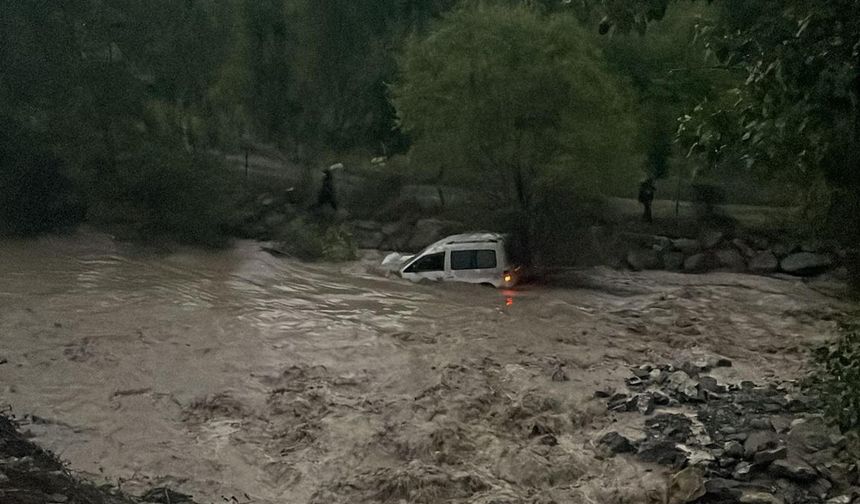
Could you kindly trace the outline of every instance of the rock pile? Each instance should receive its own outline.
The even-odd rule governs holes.
[[[730,365],[729,360],[714,360],[710,362],[686,363],[677,367],[644,365],[633,369],[631,377],[627,379],[628,392],[597,391],[594,396],[606,398],[608,409],[621,412],[637,412],[646,416],[643,439],[629,439],[616,432],[605,434],[598,443],[607,454],[630,454],[642,461],[672,467],[676,472],[669,485],[670,502],[712,504],[745,503],[777,504],[844,503],[860,502],[860,468],[857,461],[858,446],[856,440],[850,440],[825,422],[816,399],[805,395],[792,383],[760,385],[746,381],[734,384],[722,384],[706,373],[713,367]]]
[[[355,221],[351,223],[353,238],[359,248],[416,252],[446,236],[463,230],[461,223],[436,219],[422,219],[412,224],[401,222],[394,222],[385,224],[374,221]]]
[[[808,276],[825,272],[839,263],[839,259],[844,253],[835,247],[811,243],[802,245],[781,243],[770,244],[768,240],[760,237],[751,237],[747,239],[736,238],[730,239],[723,231],[704,231],[698,239],[681,238],[673,239],[661,236],[639,235],[628,237],[635,246],[626,253],[626,264],[634,270],[652,270],[661,269],[694,273],[713,271],[747,272],[761,274],[781,272],[798,276]]]

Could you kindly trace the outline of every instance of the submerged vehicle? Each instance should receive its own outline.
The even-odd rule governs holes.
[[[470,233],[450,236],[432,244],[417,254],[405,256],[397,253],[389,254],[381,263],[404,278],[414,281],[425,280],[449,281],[492,285],[498,288],[510,288],[517,284],[520,271],[510,260],[506,245],[506,236],[498,233]]]

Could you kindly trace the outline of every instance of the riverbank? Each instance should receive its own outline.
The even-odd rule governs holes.
[[[53,453],[44,450],[23,435],[18,429],[18,425],[7,416],[0,414],[0,500],[5,504],[136,504],[141,502],[107,486],[98,486],[75,477]],[[146,502],[159,502],[152,500]]]

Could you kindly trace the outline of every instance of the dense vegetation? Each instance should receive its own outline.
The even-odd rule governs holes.
[[[333,154],[360,153],[366,157],[407,153],[406,176],[437,176],[441,183],[484,187],[485,207],[508,215],[535,249],[564,223],[583,215],[574,203],[608,192],[633,195],[640,177],[721,181],[749,188],[753,179],[769,191],[777,180],[785,201],[804,204],[812,233],[832,234],[849,243],[860,243],[860,131],[858,61],[860,25],[857,1],[837,0],[824,6],[796,0],[637,1],[416,0],[154,0],[10,0],[0,20],[0,232],[29,235],[85,220],[143,237],[162,236],[203,243],[219,243],[232,228],[236,206],[245,191],[216,153],[237,151],[247,142],[269,142],[297,162],[313,164]]]

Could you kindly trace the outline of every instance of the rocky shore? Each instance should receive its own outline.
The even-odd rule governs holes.
[[[749,381],[722,383],[708,373],[712,368],[732,364],[724,361],[685,363],[680,366],[645,364],[632,369],[632,376],[626,380],[626,391],[598,391],[595,395],[606,399],[608,409],[618,412],[643,415],[643,436],[635,439],[614,431],[604,435],[598,442],[608,456],[623,455],[644,462],[670,467],[675,471],[668,488],[668,502],[675,504],[689,503],[710,504],[748,503],[763,504],[850,504],[860,498],[860,469],[856,463],[860,445],[855,437],[846,437],[826,422],[814,397],[806,396],[795,382],[759,384]]]

